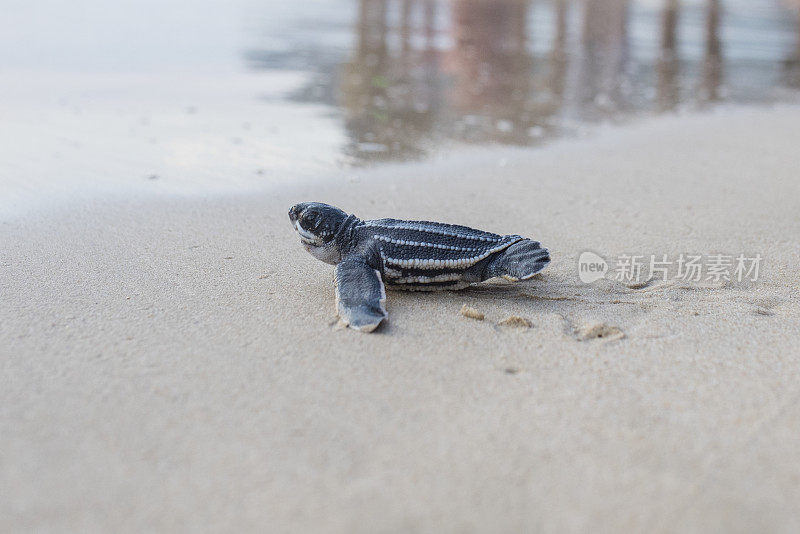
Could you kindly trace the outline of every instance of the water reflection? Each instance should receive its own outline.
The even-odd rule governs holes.
[[[703,69],[701,98],[707,101],[716,101],[720,99],[720,87],[722,82],[723,68],[722,45],[719,32],[720,22],[720,0],[706,0],[705,43],[705,52],[703,62]]]
[[[784,62],[784,80],[787,85],[797,88],[800,88],[800,15],[797,19],[797,36],[794,49]]]
[[[629,0],[585,0],[584,5],[582,31],[582,57],[579,84],[583,105],[589,107],[594,106],[597,111],[605,111],[622,110],[628,108],[632,89],[630,79],[625,69],[629,55],[629,44],[627,23],[629,16]]]
[[[356,45],[351,59],[343,63],[340,91],[346,129],[351,140],[345,150],[347,154],[363,159],[376,158],[415,157],[423,153],[420,141],[431,132],[436,121],[436,111],[442,108],[438,65],[439,55],[433,45],[434,33],[435,4],[405,0],[401,2],[399,33],[400,43],[399,52],[390,51],[388,41],[390,27],[387,21],[388,2],[384,0],[361,0],[356,29]],[[422,48],[414,49],[411,41],[418,27],[413,24],[415,14],[422,17]]]
[[[702,107],[721,100],[747,102],[770,101],[786,94],[777,89],[799,85],[800,27],[796,12],[781,3],[769,4],[750,17],[749,4],[743,0],[663,0],[645,3],[629,0],[359,0],[352,25],[351,46],[339,49],[335,61],[316,60],[331,53],[314,54],[314,40],[298,44],[318,75],[302,94],[313,101],[313,95],[328,95],[327,101],[341,114],[348,141],[342,151],[356,162],[419,158],[449,143],[493,143],[529,145],[580,127],[581,123],[615,119],[641,113],[674,111],[686,107]],[[254,68],[274,68],[277,57],[268,50],[250,50],[246,56]]]
[[[453,132],[463,139],[473,141],[496,141],[510,143],[518,143],[527,136],[527,128],[535,122],[536,113],[531,103],[532,59],[526,47],[526,22],[529,3],[525,1],[508,1],[496,4],[479,0],[454,0],[451,11],[451,31],[453,46],[444,56],[444,70],[451,75],[451,86],[446,97],[455,113],[470,120],[460,124],[460,128]]]
[[[679,82],[680,62],[678,57],[677,34],[680,6],[679,0],[665,0],[660,17],[661,32],[660,45],[660,52],[658,56],[656,65],[657,73],[657,111],[666,111],[676,108],[680,99],[680,87]]]

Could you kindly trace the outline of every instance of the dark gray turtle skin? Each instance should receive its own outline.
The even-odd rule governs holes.
[[[421,291],[461,289],[471,284],[499,276],[511,281],[527,280],[545,268],[550,261],[549,253],[540,243],[517,235],[500,235],[457,225],[423,221],[407,221],[394,219],[362,220],[333,206],[315,202],[306,202],[292,206],[289,217],[307,251],[320,260],[336,266],[335,275],[337,310],[344,323],[357,330],[371,332],[386,318],[384,288]]]

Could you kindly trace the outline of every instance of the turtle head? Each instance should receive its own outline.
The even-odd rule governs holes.
[[[317,258],[327,263],[336,264],[342,257],[334,238],[342,224],[349,217],[345,212],[333,206],[315,202],[305,202],[293,206],[289,211],[289,218],[299,235],[304,248]]]

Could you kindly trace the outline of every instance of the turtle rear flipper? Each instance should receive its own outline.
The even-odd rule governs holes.
[[[486,280],[495,277],[502,277],[512,281],[516,281],[529,279],[548,265],[550,261],[549,253],[547,249],[541,247],[540,242],[525,239],[515,243],[504,250],[490,257],[481,276],[481,280]]]
[[[342,321],[352,328],[364,332],[372,332],[388,315],[384,307],[385,297],[384,286],[379,272],[368,265],[363,257],[351,256],[343,260],[336,265],[335,275],[337,310]]]

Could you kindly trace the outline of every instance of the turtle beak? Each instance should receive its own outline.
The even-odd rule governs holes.
[[[294,224],[298,219],[301,212],[301,209],[296,205],[289,210],[288,214],[290,221]]]
[[[309,245],[318,246],[321,244],[318,237],[304,229],[302,227],[299,223],[295,222],[294,225],[296,230],[300,236],[302,242]]]

